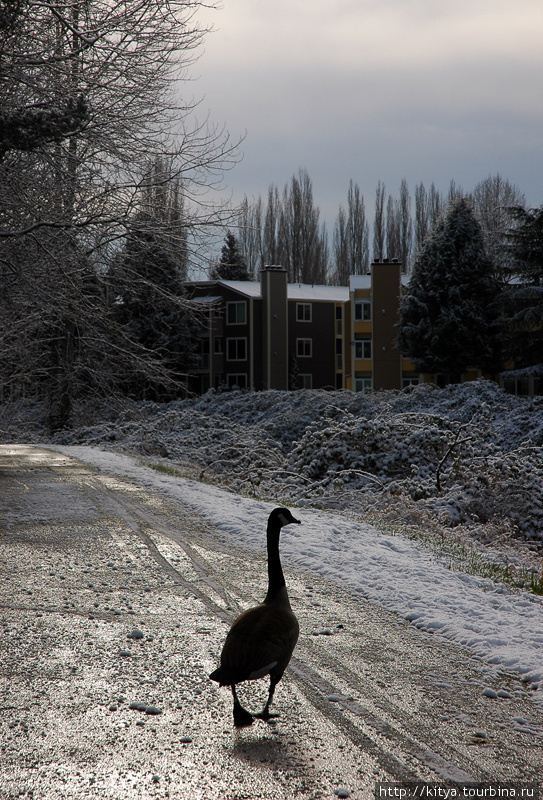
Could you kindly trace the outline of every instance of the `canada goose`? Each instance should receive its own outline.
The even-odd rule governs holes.
[[[269,516],[267,527],[268,591],[263,603],[244,612],[234,621],[225,641],[221,654],[221,666],[209,676],[221,686],[230,686],[234,702],[233,709],[234,723],[237,728],[251,725],[255,718],[266,720],[279,715],[269,712],[275,688],[288,664],[297,641],[299,632],[298,622],[290,606],[279,554],[279,539],[281,527],[294,523],[300,523],[287,508],[276,508]],[[236,684],[249,680],[255,680],[270,674],[269,696],[262,712],[254,715],[242,708],[236,693]]]

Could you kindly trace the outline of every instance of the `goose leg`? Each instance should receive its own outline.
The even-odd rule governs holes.
[[[269,693],[267,701],[263,709],[263,711],[254,715],[255,718],[261,719],[266,721],[273,718],[277,718],[279,714],[270,713],[269,709],[272,702],[273,697],[276,685],[279,681],[279,678],[275,679],[271,678],[270,681]]]
[[[234,724],[236,728],[240,728],[248,726],[252,724],[254,720],[253,716],[246,710],[242,707],[237,696],[234,683],[231,687],[234,703],[233,708]]]

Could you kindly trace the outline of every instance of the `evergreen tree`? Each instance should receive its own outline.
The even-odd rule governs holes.
[[[498,288],[493,276],[493,266],[485,251],[480,227],[467,201],[461,198],[454,201],[427,237],[415,260],[412,275],[400,309],[400,331],[398,342],[400,349],[422,372],[445,374],[450,382],[458,381],[466,368],[482,368],[494,371],[498,340],[497,329],[497,298]]]
[[[197,364],[198,329],[197,323],[186,299],[180,279],[177,260],[171,257],[168,246],[152,230],[144,214],[140,214],[130,229],[122,255],[112,270],[110,284],[114,307],[114,320],[122,327],[127,347],[136,357],[125,374],[119,376],[121,385],[131,396],[162,401],[167,401],[183,395],[185,374]],[[138,356],[141,360],[141,371],[135,366]]]
[[[509,213],[512,223],[504,245],[507,281],[504,290],[504,310],[507,339],[505,356],[506,360],[512,360],[516,369],[528,370],[535,375],[543,375],[543,208],[527,210],[520,206],[509,208]]]
[[[225,239],[225,243],[222,248],[220,261],[211,274],[214,279],[220,278],[226,280],[235,280],[248,281],[250,278],[245,258],[240,250],[238,242],[235,236],[228,230]]]

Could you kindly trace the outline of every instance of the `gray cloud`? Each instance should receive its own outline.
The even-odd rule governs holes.
[[[315,196],[325,218],[332,226],[339,203],[344,202],[350,177],[360,184],[368,209],[372,208],[376,182],[381,178],[394,193],[405,176],[413,189],[419,180],[445,191],[451,178],[468,190],[489,174],[500,173],[522,189],[530,205],[541,205],[543,180],[541,79],[543,71],[543,52],[540,41],[540,0],[451,0],[447,5],[430,0],[316,0],[280,0],[273,4],[256,4],[248,0],[225,0],[225,7],[212,18],[219,30],[211,35],[197,69],[202,75],[196,87],[205,94],[203,106],[216,121],[224,121],[234,135],[247,130],[243,160],[226,178],[235,198],[266,193],[270,182],[282,187],[300,167],[305,167],[313,181]]]

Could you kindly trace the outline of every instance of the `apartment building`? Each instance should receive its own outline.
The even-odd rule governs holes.
[[[202,307],[201,365],[190,381],[190,388],[197,392],[224,385],[253,390],[300,388],[341,388],[345,382],[343,357],[338,361],[337,353],[343,353],[343,335],[342,316],[349,297],[348,287],[313,286],[300,284],[289,284],[286,270],[276,266],[268,266],[262,272],[259,282],[219,280],[187,283],[188,296]]]
[[[252,390],[302,388],[350,389],[354,391],[377,389],[399,389],[418,380],[418,373],[395,347],[402,276],[399,262],[372,263],[370,275],[352,276],[349,287],[317,286],[288,283],[287,271],[277,266],[264,267],[258,282],[221,280],[187,283],[188,295],[202,308],[201,364],[190,380],[190,388],[198,393],[223,385]]]

